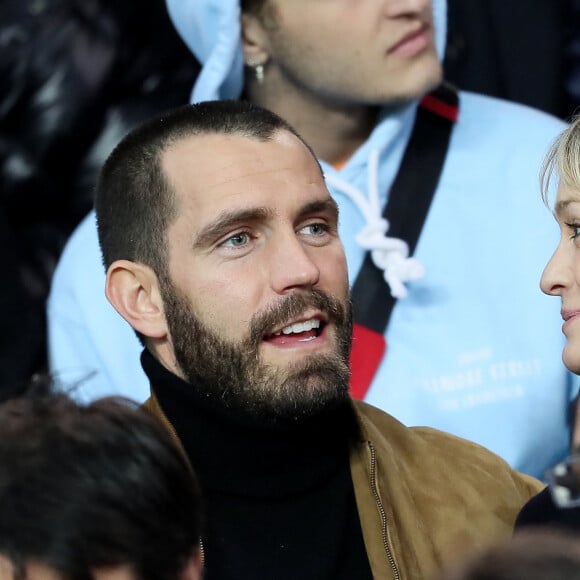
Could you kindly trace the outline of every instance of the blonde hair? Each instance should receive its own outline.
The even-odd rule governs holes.
[[[573,118],[569,127],[562,132],[556,139],[550,148],[543,162],[540,173],[540,180],[542,196],[543,201],[548,204],[548,195],[552,179],[555,172],[564,184],[574,188],[580,190],[580,113]]]

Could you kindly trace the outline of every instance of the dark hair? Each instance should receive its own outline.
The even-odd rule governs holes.
[[[7,401],[0,408],[0,553],[10,559],[18,577],[23,575],[27,562],[34,561],[46,565],[67,580],[92,579],[92,571],[127,564],[139,580],[176,580],[198,548],[201,529],[201,500],[195,477],[180,451],[160,425],[130,402],[118,399],[102,399],[87,405],[78,404],[63,392],[25,396]]]
[[[125,259],[142,263],[152,268],[158,277],[165,277],[167,270],[167,255],[166,230],[178,212],[177,202],[168,177],[164,174],[161,164],[162,155],[169,146],[186,137],[211,134],[238,135],[263,141],[269,140],[279,130],[289,131],[305,143],[285,121],[273,113],[244,101],[212,101],[183,106],[151,119],[127,135],[114,150],[104,165],[97,188],[96,207],[99,240],[106,269],[116,260]],[[192,158],[191,163],[195,166],[196,160]],[[314,158],[312,150],[305,144]]]
[[[254,14],[258,13],[264,9],[266,5],[267,0],[241,0],[241,8],[242,12],[254,13]]]
[[[268,29],[275,30],[278,26],[278,12],[275,6],[267,0],[241,0],[241,9],[242,13],[254,15],[260,20],[262,25]]]

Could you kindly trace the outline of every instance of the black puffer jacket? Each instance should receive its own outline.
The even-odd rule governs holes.
[[[187,102],[198,66],[172,27],[163,0],[142,0],[138,3],[110,0],[3,0],[0,4],[0,258],[3,272],[0,293],[3,314],[0,318],[0,390],[10,389],[27,382],[32,374],[46,369],[45,302],[54,266],[70,233],[92,206],[92,194],[98,170],[114,144],[132,126],[158,111]]]

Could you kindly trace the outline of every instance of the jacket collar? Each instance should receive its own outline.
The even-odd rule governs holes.
[[[166,369],[146,351],[141,359],[152,384],[152,397],[145,405],[148,410],[159,417],[195,467],[205,487],[213,490],[260,497],[279,497],[286,494],[300,492],[318,484],[347,464],[352,438],[357,432],[357,423],[351,400],[309,418],[280,426],[265,425],[250,414],[244,417],[234,416],[232,412],[205,397],[195,386],[184,381]]]

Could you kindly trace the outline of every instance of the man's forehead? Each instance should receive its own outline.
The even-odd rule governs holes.
[[[223,195],[243,195],[253,192],[257,193],[263,188],[273,187],[271,194],[302,187],[326,188],[319,164],[310,151],[298,137],[286,130],[277,130],[268,141],[247,135],[215,133],[183,137],[166,149],[162,162],[163,170],[168,181],[179,199],[184,195],[189,199],[193,197],[201,200]]]
[[[164,153],[164,158],[169,158],[184,151],[193,152],[200,156],[213,154],[214,152],[236,150],[240,152],[273,143],[277,143],[298,146],[306,148],[302,142],[292,133],[284,128],[273,129],[269,135],[258,135],[241,131],[223,132],[208,132],[184,134],[174,139],[167,147]]]

